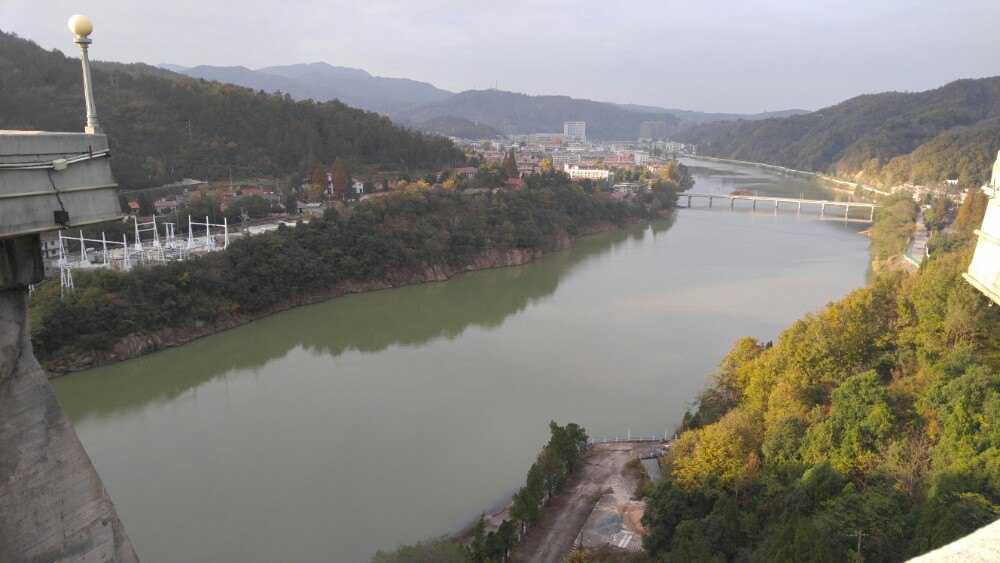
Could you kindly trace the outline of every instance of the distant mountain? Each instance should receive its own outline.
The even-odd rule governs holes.
[[[271,93],[279,91],[300,100],[309,99],[320,101],[337,99],[351,106],[392,116],[420,130],[470,138],[488,138],[496,135],[541,132],[561,132],[563,120],[583,120],[588,122],[588,135],[597,139],[632,140],[638,137],[638,124],[644,121],[666,121],[665,126],[656,130],[672,134],[688,126],[723,120],[752,120],[805,113],[801,110],[747,114],[710,113],[628,104],[616,104],[558,96],[532,96],[495,90],[471,91],[455,94],[424,82],[403,78],[376,77],[361,69],[333,66],[322,62],[248,69],[242,66],[215,66],[203,65],[189,68],[163,63],[159,67],[191,77],[230,83]]]
[[[808,110],[794,109],[764,112],[753,114],[723,113],[704,112],[631,104],[616,104],[625,109],[643,113],[665,113],[673,115],[685,122],[693,124],[701,124],[722,121],[731,121],[740,120],[755,121],[775,117],[785,117],[810,113]]]
[[[293,80],[280,76],[271,75],[252,70],[242,66],[222,67],[202,65],[180,71],[180,73],[190,77],[229,83],[271,93],[279,91],[290,94],[297,99],[313,98],[308,88]]]
[[[535,96],[497,90],[469,90],[439,101],[400,112],[397,116],[401,121],[425,130],[424,124],[443,117],[459,117],[471,121],[486,124],[504,134],[553,133],[562,132],[564,121],[586,121],[588,138],[604,140],[633,140],[637,138],[640,123],[644,121],[664,121],[669,131],[677,130],[680,120],[673,115],[661,113],[643,113],[625,109],[615,104],[560,96]]]
[[[679,133],[679,140],[697,144],[699,154],[769,163],[803,170],[829,172],[883,185],[892,185],[907,181],[923,183],[955,178],[966,185],[984,182],[1000,142],[1000,77],[956,81],[936,89],[917,93],[892,92],[859,96],[809,114],[756,121],[719,122],[694,127]]]
[[[181,73],[188,68],[178,65],[166,63],[160,63],[157,67],[177,73]]]
[[[289,94],[296,99],[313,99],[317,101],[325,101],[335,99],[354,107],[386,114],[391,114],[419,105],[434,102],[449,97],[452,93],[435,87],[430,84],[404,78],[390,78],[373,76],[364,70],[344,67],[336,67],[323,62],[268,67],[255,70],[240,66],[230,67],[209,66],[205,65],[189,68],[165,64],[161,66],[191,77],[230,83],[271,93],[278,91]]]

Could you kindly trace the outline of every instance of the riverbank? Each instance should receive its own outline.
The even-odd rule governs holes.
[[[529,527],[512,556],[513,561],[536,562],[558,562],[577,545],[587,549],[596,549],[611,546],[628,551],[641,551],[643,529],[640,522],[646,503],[637,499],[639,489],[643,481],[640,457],[662,451],[662,442],[612,442],[592,444],[580,458],[562,489],[543,505],[538,523]],[[506,502],[483,516],[485,532],[497,531],[503,522],[510,519],[511,502]],[[451,536],[452,540],[465,545],[473,541],[476,523]]]
[[[763,163],[696,155],[685,157],[697,160],[702,160],[747,166],[766,169],[786,174],[790,174],[813,178],[829,182],[843,186],[850,186],[852,190],[846,190],[842,188],[833,188],[853,193],[854,189],[859,188],[872,194],[883,196],[887,196],[892,194],[867,185],[832,177],[818,173],[798,170],[780,166]]]
[[[664,462],[667,473],[650,495],[645,521],[651,529],[645,545],[653,558],[672,560],[834,558],[853,550],[867,560],[894,560],[918,555],[994,521],[998,484],[984,469],[996,465],[997,447],[983,424],[1000,405],[995,373],[1000,362],[1000,319],[990,302],[961,280],[969,262],[979,212],[968,211],[951,236],[913,273],[894,272],[872,277],[869,284],[790,325],[776,341],[765,343],[752,338],[738,339],[684,419],[684,428]],[[899,193],[874,231],[873,245],[889,257],[898,256],[913,225],[915,203]],[[823,502],[801,503],[822,494]]]
[[[470,272],[447,281],[353,295],[294,309],[173,349],[54,380],[53,385],[114,498],[138,551],[157,560],[277,559],[366,561],[376,552],[453,531],[519,488],[546,439],[548,420],[578,420],[595,436],[638,428],[663,430],[667,420],[677,420],[733,340],[748,333],[774,339],[783,327],[864,283],[868,241],[854,234],[861,228],[786,214],[768,216],[727,209],[672,212],[671,218],[576,239],[572,247],[520,266]],[[800,179],[779,179],[770,192],[798,194]],[[706,172],[695,177],[700,185],[718,185]],[[747,249],[768,248],[768,257],[748,255]],[[406,460],[408,478],[399,480],[400,460]]]
[[[196,323],[192,326],[180,328],[170,327],[152,331],[135,332],[115,341],[109,349],[80,351],[64,355],[57,359],[41,361],[49,379],[75,372],[136,358],[159,351],[182,345],[197,339],[245,325],[260,319],[297,307],[315,304],[345,295],[397,288],[409,285],[445,281],[464,272],[522,265],[534,261],[547,253],[569,249],[577,238],[610,231],[622,226],[603,222],[581,230],[577,235],[563,235],[546,239],[542,248],[529,249],[509,248],[495,248],[478,251],[466,265],[452,266],[445,264],[430,264],[418,272],[400,272],[388,278],[363,282],[347,281],[323,291],[303,295],[291,300],[286,300],[253,314],[234,316],[215,323]],[[645,218],[635,218],[623,226],[633,225],[645,222]]]
[[[32,339],[36,355],[50,372],[57,375],[139,356],[237,326],[295,306],[320,302],[340,295],[442,280],[465,271],[523,264],[546,252],[569,247],[573,238],[650,218],[652,214],[645,204],[615,201],[574,184],[564,174],[532,178],[533,188],[473,197],[455,191],[435,190],[396,193],[388,197],[361,202],[349,215],[330,210],[310,222],[231,242],[226,251],[122,272],[98,268],[74,276],[75,290],[66,295],[54,281],[37,287],[31,298]]]

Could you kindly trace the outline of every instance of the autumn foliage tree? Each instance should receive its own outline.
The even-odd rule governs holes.
[[[343,162],[340,158],[337,158],[334,163],[331,169],[331,180],[334,192],[333,197],[338,200],[343,200],[349,183],[348,173]]]
[[[667,560],[843,560],[846,553],[856,554],[860,536],[864,561],[896,561],[925,552],[968,533],[1000,517],[1000,435],[994,422],[1000,418],[1000,311],[961,278],[969,263],[974,236],[936,233],[932,241],[952,236],[915,273],[889,272],[874,277],[867,286],[790,325],[771,347],[746,337],[735,344],[684,421],[683,431],[663,463],[667,476],[653,489],[643,521],[650,530],[644,544],[653,555]],[[874,230],[901,231],[912,218],[912,202],[900,197],[888,201],[894,212],[882,214]],[[981,219],[981,207],[974,197],[964,206],[967,225]]]

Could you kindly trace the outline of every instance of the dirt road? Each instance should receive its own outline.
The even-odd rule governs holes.
[[[662,444],[654,442],[638,443],[613,443],[595,444],[580,458],[569,480],[560,492],[555,495],[543,509],[540,522],[529,529],[523,541],[514,554],[514,561],[533,562],[558,562],[571,551],[586,522],[602,497],[616,489],[635,487],[634,479],[624,478],[623,471],[630,460],[635,459],[642,453],[659,450]]]

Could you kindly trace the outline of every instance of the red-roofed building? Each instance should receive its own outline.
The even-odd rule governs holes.
[[[477,171],[477,167],[461,167],[459,168],[455,168],[454,171],[457,174],[464,174],[468,176],[474,176]]]
[[[518,190],[522,189],[526,187],[525,181],[520,178],[511,178],[506,181],[505,186],[508,189],[514,190]]]

